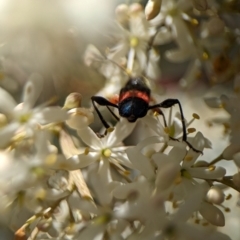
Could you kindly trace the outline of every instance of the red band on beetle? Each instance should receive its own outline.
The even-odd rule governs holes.
[[[128,97],[133,98],[139,98],[145,101],[145,102],[149,102],[150,99],[148,95],[144,92],[136,90],[131,90],[124,92],[119,98],[119,102],[123,101],[125,99],[130,98]]]

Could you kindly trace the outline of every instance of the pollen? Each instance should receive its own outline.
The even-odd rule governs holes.
[[[193,112],[192,117],[195,119],[200,119],[200,116],[198,114],[194,113]]]
[[[196,129],[194,128],[189,128],[187,129],[188,133],[192,133],[196,131]]]
[[[191,19],[191,24],[196,26],[197,25],[199,24],[198,20],[196,19]]]
[[[35,194],[36,199],[43,200],[46,196],[46,191],[43,189],[39,189]]]
[[[225,210],[225,212],[230,212],[231,210],[231,209],[227,207],[223,210]]]
[[[212,165],[208,167],[209,172],[210,171],[214,171],[216,168],[216,166]]]
[[[165,127],[164,130],[165,133],[168,134],[170,133],[170,131],[169,127]]]
[[[0,113],[0,128],[4,127],[5,125],[6,127],[7,122],[7,118],[4,114]]]
[[[87,155],[89,154],[89,148],[87,146],[84,151],[84,154]]]
[[[109,127],[107,130],[108,134],[109,133],[114,131],[114,127]]]
[[[202,56],[203,60],[208,60],[209,58],[209,54],[207,52],[203,52]]]
[[[125,176],[129,176],[130,175],[130,171],[125,170],[123,173]]]
[[[187,178],[188,179],[192,179],[192,176],[191,175],[187,170],[183,169],[181,171],[181,176]]]
[[[27,122],[28,122],[31,117],[31,113],[27,113],[22,115],[19,117],[19,122],[23,124]]]
[[[102,151],[102,155],[105,157],[109,158],[110,157],[112,152],[111,151],[110,149],[105,149]]]
[[[177,185],[181,183],[182,182],[182,178],[183,177],[179,176],[175,179],[174,183]]]
[[[184,161],[190,161],[188,162],[192,161],[193,157],[194,156],[188,155],[186,155],[184,159]]]
[[[45,162],[46,165],[51,165],[55,163],[57,158],[56,155],[57,154],[50,154],[46,157]]]
[[[38,177],[40,177],[44,175],[45,173],[44,169],[40,167],[36,167],[32,168],[33,175],[34,174]]]
[[[130,40],[130,46],[133,47],[137,47],[137,46],[139,43],[139,39],[136,37],[131,37]]]
[[[226,195],[226,200],[228,200],[232,198],[232,195],[230,194],[229,193],[227,197]]]
[[[97,225],[99,225],[107,223],[111,220],[111,215],[110,214],[107,214],[100,216],[95,219],[94,223]]]

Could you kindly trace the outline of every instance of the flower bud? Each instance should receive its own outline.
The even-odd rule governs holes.
[[[76,129],[80,129],[86,127],[91,124],[94,120],[94,116],[91,110],[90,109],[82,108],[76,108],[68,111],[68,113],[70,116],[66,123],[70,128]]]
[[[115,12],[116,18],[118,22],[123,23],[127,21],[128,19],[129,8],[128,7],[126,4],[121,4],[117,6],[115,10]]]
[[[225,148],[223,152],[223,158],[227,160],[232,160],[234,155],[234,159],[237,165],[238,159],[240,159],[236,153],[240,152],[240,146],[237,144],[231,144]]]
[[[145,15],[147,20],[151,20],[155,18],[159,13],[161,8],[161,2],[163,1],[159,0],[149,0],[145,8]]]
[[[69,94],[66,99],[64,105],[65,106],[62,108],[67,109],[77,108],[81,106],[81,103],[82,97],[80,93],[75,92],[70,94]]]
[[[220,204],[224,201],[225,197],[224,193],[223,192],[221,188],[220,190],[220,188],[216,186],[212,186],[207,193],[206,198],[208,202],[216,204]]]
[[[141,4],[137,3],[132,3],[134,4],[131,4],[129,8],[129,12],[132,14],[136,14],[141,13],[143,9]]]
[[[202,216],[210,223],[216,226],[224,226],[225,224],[225,219],[224,215],[220,209],[209,203],[205,202],[204,201],[201,205],[201,206],[199,211]]]

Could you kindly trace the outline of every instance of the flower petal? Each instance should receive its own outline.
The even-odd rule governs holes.
[[[168,163],[161,166],[162,167],[158,169],[157,175],[155,183],[157,187],[157,188],[160,192],[165,190],[170,187],[176,178],[180,171],[180,165],[169,162]]]
[[[146,116],[142,119],[143,122],[156,133],[156,135],[163,137],[167,142],[168,139],[168,135],[166,134],[162,125],[158,119],[152,116],[148,115]]]
[[[226,169],[222,167],[218,166],[214,168],[211,167],[207,168],[203,167],[191,168],[189,168],[188,171],[191,175],[191,176],[195,178],[206,179],[216,179],[224,177],[226,173]]]
[[[12,114],[13,109],[14,109],[17,104],[14,99],[8,92],[1,88],[0,89],[0,111],[5,114],[11,116]]]
[[[99,168],[97,172],[95,170],[97,169],[95,169],[90,172],[90,176],[89,178],[91,182],[91,185],[94,190],[95,193],[98,200],[101,204],[102,206],[106,206],[110,204],[112,199],[112,195],[109,190],[109,183],[112,179],[111,178],[109,166],[109,161],[105,159],[105,160],[102,159],[99,164]]]
[[[177,221],[185,222],[186,221],[191,217],[192,213],[198,210],[200,210],[199,209],[204,198],[207,190],[207,184],[203,183],[205,184],[200,184],[194,187],[193,192],[192,190],[191,194],[188,194],[184,204],[180,207],[178,211],[174,216],[174,220]]]
[[[6,147],[9,143],[11,139],[14,135],[14,134],[18,128],[19,126],[19,124],[17,123],[12,123],[0,130],[0,148],[2,148]]]
[[[39,122],[39,123],[44,124],[56,122],[62,122],[66,120],[67,120],[68,116],[67,111],[59,107],[48,107],[36,112],[34,116]]]
[[[207,221],[216,226],[224,226],[225,224],[225,219],[224,215],[220,209],[209,203],[205,202],[204,201],[201,205],[199,212]]]
[[[86,156],[85,154],[75,155],[68,159],[64,159],[66,158],[63,156],[58,156],[57,161],[52,165],[51,166],[52,168],[59,169],[74,170],[86,167],[93,163],[94,162],[100,157],[99,154],[94,152],[95,153],[88,153]]]
[[[94,121],[94,117],[93,113],[90,109],[82,108],[75,108],[68,111],[69,117],[66,123],[69,127],[75,129],[79,129],[84,128],[88,126]]]
[[[112,150],[112,158],[116,159],[119,163],[127,167],[132,168],[133,168],[133,166],[131,162],[129,160],[126,153],[125,152],[121,152],[116,150],[116,152]]]
[[[116,125],[113,131],[109,133],[108,134],[106,137],[106,142],[108,147],[113,146],[117,144],[122,142],[132,131],[136,124],[137,123],[131,123],[126,120],[127,119],[121,118],[119,122]]]
[[[150,162],[149,158],[146,157],[137,150],[139,149],[132,147],[134,148],[128,148],[126,151],[129,158],[129,159],[133,164],[145,177],[149,179],[153,179],[155,175],[153,168],[153,167]]]
[[[88,128],[83,128],[78,130],[77,132],[79,136],[86,145],[93,149],[98,150],[102,149],[103,147],[102,141],[101,140],[96,134],[90,127],[86,127]]]
[[[32,109],[38,98],[42,90],[43,84],[43,79],[40,74],[35,73],[31,75],[28,81],[25,85],[24,87],[23,100],[23,108],[26,110]]]
[[[172,32],[167,28],[165,27],[161,27],[159,31],[157,33],[154,39],[154,40],[153,44],[156,45],[161,45],[167,43],[168,43],[173,40]]]

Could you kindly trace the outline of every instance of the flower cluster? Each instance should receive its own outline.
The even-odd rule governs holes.
[[[218,1],[194,0],[188,1],[162,0],[149,0],[145,8],[138,3],[118,5],[115,12],[116,24],[112,33],[115,43],[104,52],[92,45],[88,46],[83,57],[86,65],[96,68],[107,79],[104,87],[96,95],[101,99],[93,103],[93,107],[85,109],[82,105],[82,97],[80,93],[75,92],[68,95],[63,106],[55,106],[56,98],[40,104],[38,99],[42,92],[44,80],[41,74],[33,73],[27,80],[23,89],[22,100],[19,104],[4,88],[0,88],[0,220],[15,233],[15,239],[27,240],[58,239],[68,240],[87,239],[152,240],[165,239],[188,240],[186,239],[231,240],[230,234],[223,231],[229,210],[228,203],[230,198],[229,189],[240,192],[240,132],[239,123],[240,109],[238,105],[240,88],[240,75],[235,75],[234,86],[234,95],[208,98],[204,101],[211,107],[225,109],[231,117],[213,119],[211,123],[219,123],[224,125],[226,132],[230,137],[230,143],[214,160],[205,156],[205,151],[213,151],[211,141],[204,136],[197,122],[202,121],[197,113],[192,113],[192,119],[185,116],[185,105],[174,99],[168,99],[157,105],[158,96],[149,93],[155,89],[156,81],[161,73],[159,66],[160,54],[157,50],[157,46],[172,42],[176,42],[176,48],[165,51],[164,57],[173,62],[190,61],[190,66],[181,80],[182,85],[187,86],[194,81],[203,67],[207,69],[207,75],[213,77],[221,73],[220,81],[235,73],[238,67],[234,66],[224,70],[226,55],[216,56],[216,52],[222,51],[224,46],[229,43],[225,36],[228,31],[220,15],[222,7]],[[148,105],[145,115],[126,117],[119,107],[123,100],[130,96],[132,102],[139,99]],[[233,175],[228,175],[228,168],[221,164],[223,159],[234,162],[238,168]],[[105,128],[97,131],[91,125],[94,121],[94,109]],[[109,118],[105,120],[105,115],[99,106],[105,106],[118,121]],[[129,78],[133,80],[140,76],[142,87],[135,89],[137,80],[129,85]],[[131,106],[141,112],[144,107],[134,102]],[[221,67],[216,66],[219,59]],[[232,61],[237,61],[233,55]],[[116,96],[120,91],[120,98]]]

